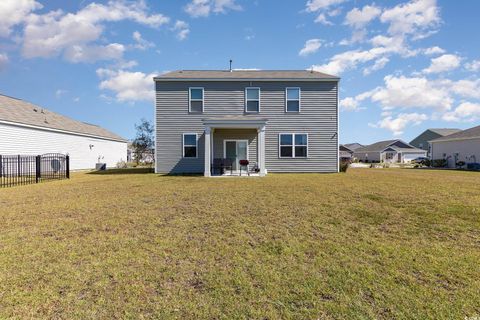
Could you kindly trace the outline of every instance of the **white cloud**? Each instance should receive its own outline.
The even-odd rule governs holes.
[[[0,36],[6,37],[10,35],[14,26],[18,24],[23,23],[29,14],[35,10],[42,8],[41,4],[34,0],[2,0],[0,3]]]
[[[397,54],[403,57],[410,57],[415,55],[419,52],[416,50],[411,50],[407,48],[402,37],[388,37],[380,35],[369,40],[373,47],[367,50],[352,50],[337,54],[330,58],[328,63],[321,65],[313,65],[314,70],[328,73],[338,75],[346,71],[354,69],[360,64],[366,63],[372,61],[379,61],[375,68],[370,68],[369,72],[381,69],[389,61],[388,57],[393,54]]]
[[[58,100],[59,99],[63,97],[67,92],[68,94],[68,91],[67,90],[59,89],[57,91],[56,89],[55,96]]]
[[[74,62],[93,61],[103,59],[118,59],[122,55],[125,48],[120,44],[113,43],[107,45],[96,43],[101,37],[104,31],[103,23],[129,20],[152,27],[158,27],[167,23],[170,19],[161,14],[148,14],[144,1],[129,2],[121,1],[110,1],[105,5],[92,3],[75,13],[65,13],[60,10],[50,12],[42,15],[30,14],[26,20],[24,32],[22,52],[25,58],[48,57],[63,55],[65,59]]]
[[[136,31],[134,33],[133,31],[132,37],[135,41],[136,42],[134,46],[133,47],[137,49],[144,50],[149,49],[147,48],[155,47],[155,44],[152,42],[145,40],[142,36],[140,32]]]
[[[9,59],[7,55],[8,54],[4,54],[0,53],[0,70],[4,69],[5,67],[8,63]]]
[[[315,23],[319,23],[325,25],[333,25],[333,23],[327,19],[327,15],[333,17],[339,15],[341,11],[339,8],[331,9],[331,7],[338,5],[346,1],[347,0],[309,0],[306,4],[306,12],[318,12],[318,16],[315,20]]]
[[[476,72],[480,71],[480,60],[475,60],[471,62],[466,64],[465,67],[468,71],[475,72]]]
[[[366,5],[361,9],[355,8],[348,12],[345,18],[344,24],[353,27],[353,32],[351,38],[348,40],[345,39],[340,42],[341,45],[347,45],[356,43],[364,41],[368,33],[366,27],[368,23],[377,17],[381,14],[381,10],[374,5]]]
[[[435,47],[431,47],[424,50],[424,54],[427,55],[434,55],[441,54],[445,53],[445,50],[437,46],[433,46]]]
[[[319,23],[325,25],[333,25],[333,23],[327,19],[326,15],[324,13],[320,13],[314,21],[315,23]]]
[[[179,40],[183,40],[187,38],[188,34],[190,33],[189,24],[184,21],[180,20],[177,20],[173,28],[174,31],[177,32],[177,37]]]
[[[333,56],[327,64],[319,65],[314,65],[312,66],[314,70],[325,72],[331,74],[338,75],[344,72],[344,71],[356,68],[357,64],[364,63],[374,60],[379,59],[391,53],[403,52],[404,49],[400,45],[400,47],[396,44],[389,46],[381,46],[362,51],[358,50],[353,50],[344,52]],[[385,62],[389,61],[381,60]]]
[[[416,37],[422,36],[422,32],[426,32],[429,33],[429,29],[437,27],[441,20],[439,14],[439,9],[436,4],[436,0],[413,0],[407,3],[400,4],[390,9],[385,10],[381,15],[380,20],[385,23],[389,23],[388,32],[393,35],[401,35],[412,34]]]
[[[115,67],[119,69],[129,69],[134,67],[138,65],[138,62],[134,60],[131,60],[127,61],[121,61],[116,64]]]
[[[377,7],[373,5],[366,5],[361,9],[355,8],[348,12],[346,16],[344,24],[348,25],[357,29],[363,28],[371,21],[377,17],[381,14],[381,10]]]
[[[428,116],[426,114],[412,113],[402,113],[395,117],[390,115],[389,115],[384,118],[375,124],[369,126],[386,129],[392,132],[396,136],[403,134],[405,128],[409,125],[419,125],[424,121],[428,120]]]
[[[306,41],[304,47],[299,51],[299,55],[302,56],[307,56],[314,53],[318,51],[322,44],[322,40],[320,39],[311,39]]]
[[[185,6],[184,11],[192,17],[208,17],[212,13],[225,13],[230,10],[237,11],[242,10],[241,6],[237,4],[235,0],[193,0]]]
[[[74,45],[69,47],[65,49],[64,54],[65,59],[69,61],[74,63],[87,62],[93,62],[103,60],[117,60],[121,59],[125,50],[125,46],[121,44],[116,43],[112,43],[105,46],[99,45],[88,45],[90,46]]]
[[[440,57],[431,59],[431,63],[429,67],[423,70],[423,72],[428,73],[437,73],[449,71],[453,70],[459,67],[460,65],[461,59],[459,56],[451,54],[445,54],[441,56]]]
[[[354,98],[350,97],[346,97],[348,98],[341,99],[339,105],[341,110],[344,111],[356,111],[360,109],[359,106],[359,101]]]
[[[462,121],[476,121],[480,119],[480,103],[463,102],[456,108],[452,112],[448,112],[443,115],[442,119],[446,121],[453,121],[457,122]]]
[[[102,80],[99,86],[100,89],[114,91],[116,100],[120,102],[150,101],[153,101],[154,97],[154,90],[153,77],[157,74],[147,74],[140,72],[133,72],[122,70],[117,71],[109,69],[97,69],[97,75],[104,80]]]
[[[445,90],[450,90],[454,93],[462,97],[480,99],[480,79],[475,80],[468,80],[450,81],[448,80],[443,83]]]
[[[403,108],[432,108],[441,111],[450,109],[453,101],[448,91],[436,83],[429,80],[423,77],[416,77],[408,78],[404,76],[397,77],[389,75],[384,78],[385,83],[385,87],[378,87],[370,92],[370,99],[374,102],[379,102],[384,109]]]
[[[372,73],[373,71],[377,71],[384,68],[386,64],[390,61],[389,58],[385,57],[382,57],[375,61],[375,62],[373,65],[364,69],[363,72],[364,75],[368,75]]]
[[[379,104],[384,112],[388,112],[388,115],[392,115],[392,111],[396,109],[430,109],[434,111],[433,115],[437,116],[440,115],[452,119],[455,117],[459,119],[459,112],[450,112],[455,99],[480,99],[480,79],[472,80],[462,80],[454,81],[446,79],[438,80],[430,80],[424,77],[412,77],[396,76],[389,75],[384,78],[385,86],[381,86],[353,97],[344,98],[340,103],[344,110],[349,111],[362,109],[361,106],[362,101],[368,99],[372,102]]]
[[[332,6],[340,4],[346,1],[347,0],[308,0],[306,4],[306,10],[309,12],[314,12],[322,10],[327,9]]]

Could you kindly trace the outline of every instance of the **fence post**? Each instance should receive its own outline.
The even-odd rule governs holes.
[[[38,183],[41,177],[41,171],[40,169],[41,159],[39,155],[37,155],[36,158],[36,183]]]
[[[21,162],[20,155],[18,155],[17,158],[17,176],[20,177],[21,175],[21,165],[20,160]]]
[[[69,180],[70,176],[70,159],[69,155],[66,155],[66,176]]]
[[[3,170],[4,172],[3,167],[3,162],[2,155],[0,155],[0,177],[3,177]]]

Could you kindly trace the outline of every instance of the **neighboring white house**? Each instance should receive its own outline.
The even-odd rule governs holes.
[[[425,157],[427,152],[427,151],[417,148],[401,140],[397,139],[393,140],[380,141],[376,143],[358,148],[354,152],[354,157],[363,162],[376,162],[399,163],[407,163],[418,157]]]
[[[462,161],[467,164],[480,163],[480,125],[472,128],[455,133],[429,141],[431,148],[432,160],[446,159],[448,167],[452,168],[456,167],[457,162]]]
[[[127,141],[119,136],[105,129],[98,126],[78,121],[47,110],[22,100],[6,96],[0,94],[0,155],[38,155],[50,153],[68,154],[70,158],[70,169],[93,169],[97,162],[107,163],[107,167],[113,167],[120,161],[127,161]]]

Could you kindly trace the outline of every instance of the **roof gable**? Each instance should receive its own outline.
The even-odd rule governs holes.
[[[25,101],[0,94],[0,120],[15,123],[32,126],[65,131],[73,133],[102,137],[113,140],[126,141],[126,140],[116,134],[96,125],[90,124],[75,120],[43,108]]]

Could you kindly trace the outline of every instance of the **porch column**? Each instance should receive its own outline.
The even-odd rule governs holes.
[[[204,151],[204,158],[205,156],[204,163],[204,176],[206,177],[210,177],[211,175],[211,147],[211,130],[210,126],[205,128],[204,137],[204,146],[205,144]]]
[[[258,146],[258,159],[260,172],[259,173],[260,176],[265,176],[266,172],[265,167],[265,126],[262,126],[262,127],[258,129],[257,148]]]

